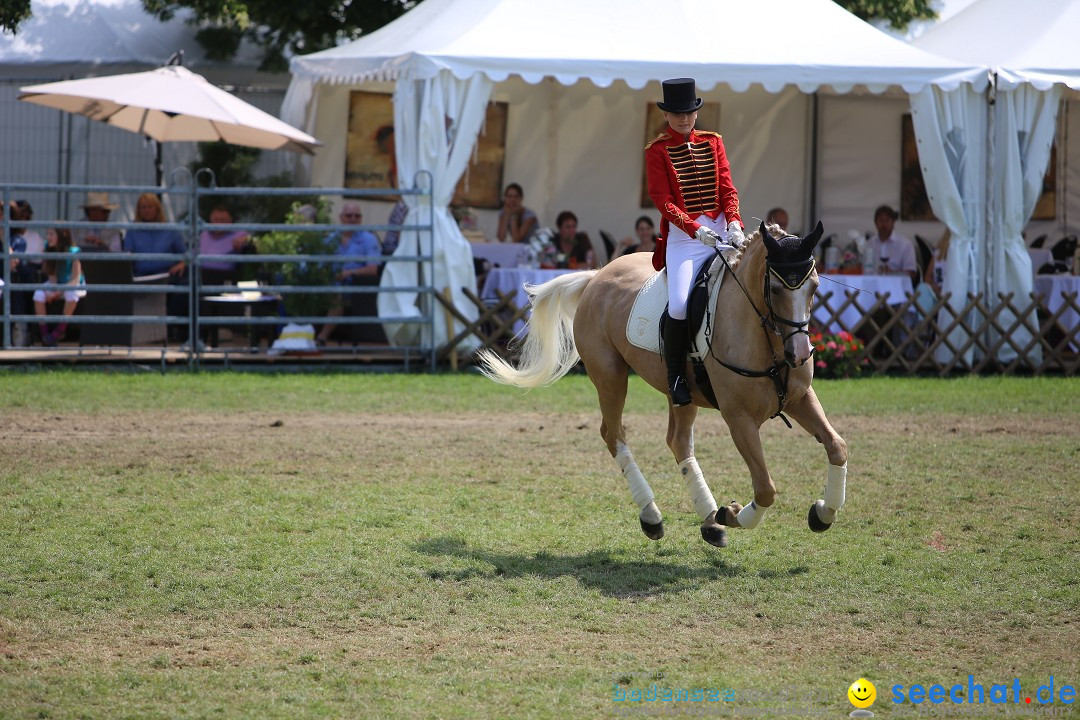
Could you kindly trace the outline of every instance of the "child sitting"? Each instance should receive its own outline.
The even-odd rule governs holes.
[[[46,304],[63,296],[64,302],[63,314],[66,319],[73,314],[80,299],[86,295],[86,291],[80,288],[86,286],[80,260],[75,256],[79,251],[79,247],[73,245],[70,230],[64,228],[48,230],[46,241],[46,252],[71,253],[71,258],[59,260],[51,258],[44,261],[42,268],[50,284],[69,285],[72,289],[56,290],[36,290],[33,296],[35,314],[41,318],[46,317]],[[65,337],[67,321],[58,323],[54,332],[49,332],[45,323],[42,319],[39,324],[43,345],[52,347]]]

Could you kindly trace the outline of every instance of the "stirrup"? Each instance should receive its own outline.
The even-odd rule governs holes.
[[[673,407],[679,407],[691,404],[692,399],[688,384],[680,374],[673,380],[669,381],[669,394]]]

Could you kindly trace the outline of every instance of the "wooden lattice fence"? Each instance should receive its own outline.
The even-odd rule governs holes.
[[[865,342],[863,353],[871,372],[948,375],[959,373],[1059,373],[1076,375],[1080,361],[1080,325],[1069,326],[1061,321],[1064,316],[1080,314],[1077,293],[1063,293],[1064,304],[1051,313],[1046,298],[1036,293],[1020,300],[1012,294],[1000,294],[992,304],[982,295],[968,295],[962,303],[952,303],[952,295],[935,296],[932,303],[920,302],[910,293],[898,304],[893,297],[859,291],[819,291],[811,329],[846,330]],[[513,294],[500,294],[497,302],[485,301],[470,291],[464,292],[480,316],[472,321],[449,300],[449,293],[437,296],[454,328],[453,338],[440,351],[440,360],[457,362],[455,346],[470,336],[504,357],[513,355],[514,323],[527,315],[527,308],[518,307]],[[852,326],[843,319],[854,311],[858,318]]]

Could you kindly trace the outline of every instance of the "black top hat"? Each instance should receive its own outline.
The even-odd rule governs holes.
[[[673,113],[687,113],[699,110],[703,104],[703,100],[696,96],[696,86],[693,78],[680,78],[662,81],[664,100],[656,103],[662,111]]]

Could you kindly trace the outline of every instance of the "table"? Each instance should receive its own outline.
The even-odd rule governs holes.
[[[1034,278],[1033,289],[1034,294],[1041,294],[1045,299],[1046,307],[1052,315],[1062,308],[1067,307],[1057,319],[1057,325],[1067,334],[1071,333],[1080,323],[1080,314],[1074,308],[1069,306],[1063,293],[1078,293],[1078,299],[1073,301],[1076,305],[1080,305],[1080,276],[1063,274],[1038,275]],[[1075,337],[1071,345],[1075,348],[1080,342],[1080,338]]]
[[[835,333],[841,330],[853,330],[864,317],[864,313],[855,307],[856,302],[861,308],[870,309],[877,301],[876,294],[884,295],[889,305],[898,305],[906,301],[906,295],[914,293],[910,276],[906,274],[880,275],[843,275],[819,274],[820,282],[817,295],[832,294],[828,305],[834,310],[847,302],[847,294],[858,292],[849,288],[870,292],[870,296],[860,292],[852,304],[839,313],[837,320],[828,325],[827,331]],[[814,304],[813,316],[817,323],[823,325],[829,322],[833,313],[823,305],[819,298]]]
[[[281,299],[281,295],[254,293],[231,293],[227,294],[202,296],[200,300],[205,306],[209,317],[267,317],[277,315],[277,309]],[[265,333],[269,337],[272,326],[268,325],[247,323],[248,348],[258,348],[261,336]],[[204,326],[210,330],[210,345],[217,346],[217,329],[221,327],[235,328],[236,324],[220,325],[216,324]]]
[[[521,243],[470,243],[471,248],[474,258],[488,260],[495,266],[503,268],[516,268],[523,259],[527,257],[528,251],[528,246]]]
[[[515,302],[519,308],[527,305],[529,301],[528,296],[524,289],[524,284],[539,285],[561,275],[579,271],[567,269],[536,269],[511,267],[513,268],[493,268],[488,274],[481,292],[481,298],[488,301],[498,301],[498,293],[516,293]],[[520,333],[525,324],[519,321],[514,328],[515,333]]]

